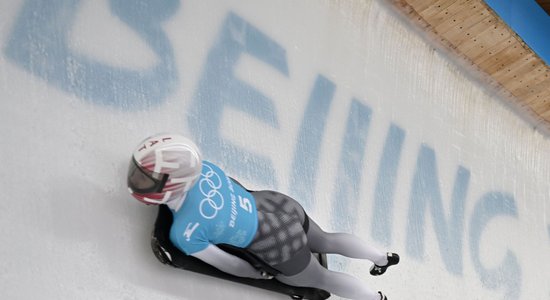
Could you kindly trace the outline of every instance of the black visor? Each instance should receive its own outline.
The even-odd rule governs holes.
[[[137,163],[133,157],[130,163],[128,174],[128,187],[133,191],[137,193],[156,193],[161,192],[168,178],[168,174],[161,174],[152,172],[142,168]]]

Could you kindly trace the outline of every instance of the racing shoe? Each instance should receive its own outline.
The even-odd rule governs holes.
[[[398,254],[388,252],[387,255],[387,259],[388,263],[384,266],[379,266],[375,264],[372,266],[370,270],[370,274],[374,276],[378,276],[384,274],[386,270],[389,266],[398,264],[400,259]]]
[[[378,291],[378,292],[380,296],[380,300],[388,300],[386,296],[380,291]]]

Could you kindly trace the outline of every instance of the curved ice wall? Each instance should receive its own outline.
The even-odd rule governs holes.
[[[326,229],[353,232],[378,247],[399,252],[404,257],[401,265],[378,279],[368,276],[368,262],[333,258],[330,266],[362,277],[371,288],[384,290],[393,299],[549,299],[550,233],[549,208],[550,143],[436,49],[430,45],[380,1],[159,1],[3,1],[0,5],[0,115],[3,167],[1,171],[3,196],[0,205],[0,288],[3,299],[168,299],[287,299],[275,294],[165,267],[156,262],[147,244],[156,210],[132,202],[125,189],[125,173],[131,149],[145,136],[161,131],[177,131],[192,137],[203,148],[206,158],[219,164],[249,187],[277,189],[295,196]]]

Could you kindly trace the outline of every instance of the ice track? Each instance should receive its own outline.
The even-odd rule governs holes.
[[[373,244],[402,254],[402,263],[380,278],[368,276],[369,263],[333,257],[331,267],[360,277],[373,288],[385,291],[390,299],[549,299],[550,253],[550,141],[506,107],[493,91],[479,84],[402,20],[382,1],[160,1],[153,5],[148,1],[53,1],[28,0],[0,2],[0,123],[1,133],[0,268],[0,299],[287,299],[280,295],[161,266],[149,250],[149,237],[156,211],[132,201],[125,188],[125,173],[132,148],[145,136],[161,131],[177,131],[194,139],[202,148],[206,158],[217,163],[249,187],[277,189],[299,199],[315,219],[327,229],[353,232]]]

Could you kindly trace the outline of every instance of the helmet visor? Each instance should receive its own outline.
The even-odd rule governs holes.
[[[168,178],[168,174],[160,174],[152,172],[141,167],[140,167],[133,157],[130,163],[128,174],[128,187],[134,192],[143,194],[146,193],[157,193],[161,192]]]

